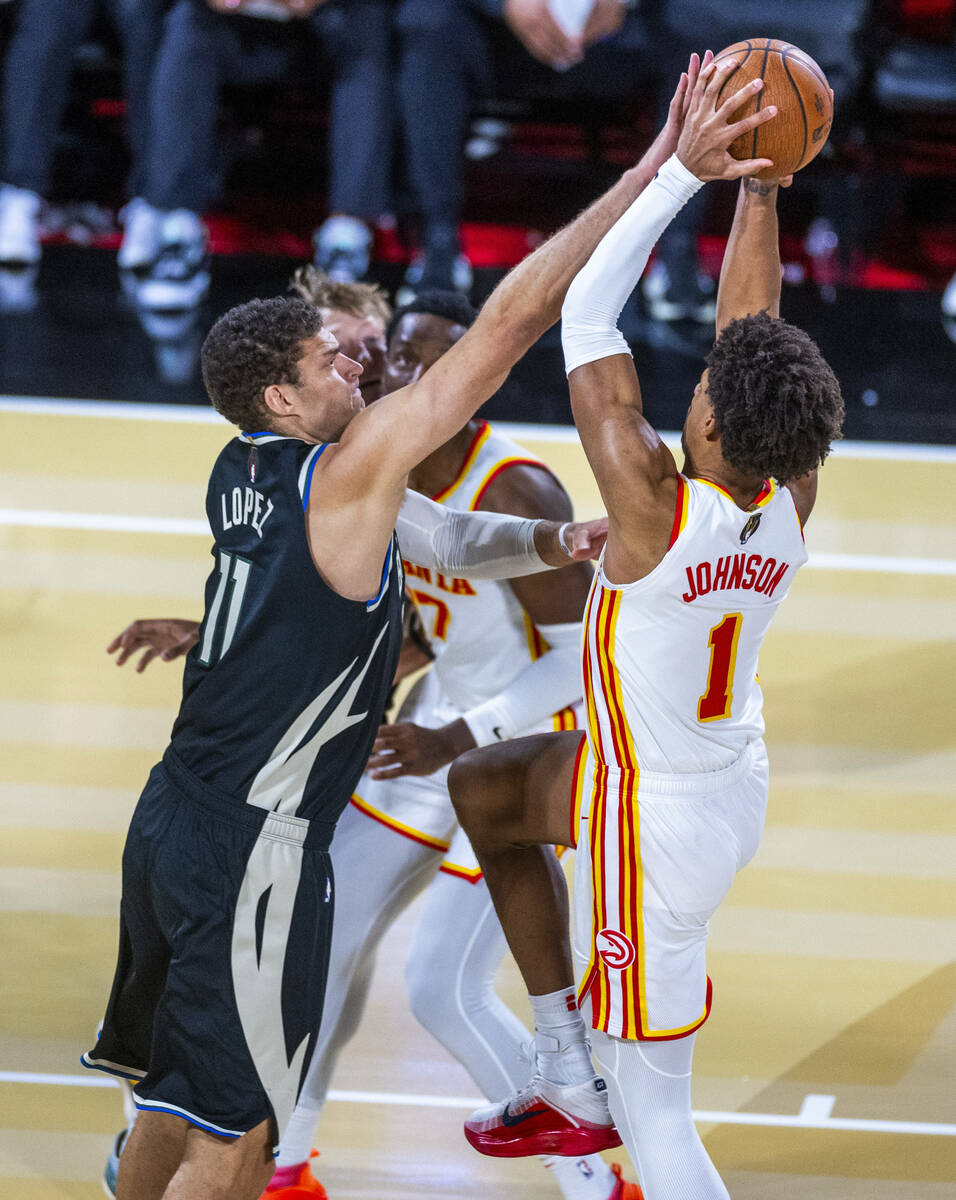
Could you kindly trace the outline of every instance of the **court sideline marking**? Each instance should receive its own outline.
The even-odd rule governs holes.
[[[220,425],[228,424],[222,416],[210,407],[198,405],[139,403],[119,401],[100,401],[0,395],[0,412],[43,415],[64,415],[78,417]],[[956,447],[921,443],[872,442],[845,440],[835,443],[831,452],[834,457],[852,457],[884,460],[956,463]],[[495,425],[502,427],[513,437],[560,443],[580,441],[577,430],[572,426],[501,421],[495,421]],[[680,443],[680,431],[660,431],[661,438],[672,447]]]
[[[956,1124],[897,1121],[875,1119],[835,1118],[830,1115],[836,1098],[828,1095],[811,1094],[806,1096],[798,1114],[780,1114],[694,1110],[693,1117],[699,1123],[731,1124],[829,1130],[939,1136],[956,1136]],[[483,1097],[454,1097],[423,1094],[355,1091],[331,1089],[328,1094],[329,1101],[407,1107],[425,1107],[472,1110],[486,1103]],[[119,1083],[115,1079],[94,1075],[88,1076],[11,1071],[0,1071],[0,1084],[7,1083],[98,1088],[119,1088]]]
[[[211,537],[209,526],[205,520],[108,513],[93,513],[7,508],[0,508],[0,526],[69,529],[99,532],[116,532]],[[811,552],[807,567],[816,569],[913,575],[956,576],[956,560],[899,556],[863,555]]]

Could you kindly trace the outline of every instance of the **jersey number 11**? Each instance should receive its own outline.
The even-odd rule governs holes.
[[[209,666],[223,657],[230,647],[238,625],[252,564],[247,560],[219,549],[219,579],[216,591],[205,621],[198,660],[203,666]],[[218,651],[214,659],[214,649],[223,611],[224,601],[227,589],[231,592],[225,612],[225,625]]]

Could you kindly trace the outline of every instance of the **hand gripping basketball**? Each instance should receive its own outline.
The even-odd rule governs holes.
[[[732,115],[761,90],[764,82],[758,78],[751,81],[715,108],[716,98],[728,73],[739,64],[732,58],[717,63],[713,62],[702,68],[693,88],[677,146],[676,154],[681,163],[700,180],[736,179],[773,166],[772,161],[766,158],[734,159],[727,149],[735,139],[774,118],[777,112],[775,105],[768,106],[739,121],[732,121]]]

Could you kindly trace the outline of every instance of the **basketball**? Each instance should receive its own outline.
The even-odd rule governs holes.
[[[754,78],[764,79],[763,89],[731,115],[734,122],[772,104],[777,107],[777,117],[763,125],[738,137],[729,147],[730,154],[738,160],[763,157],[771,159],[775,165],[758,172],[758,178],[775,178],[785,176],[805,167],[820,151],[826,142],[832,125],[833,103],[826,77],[817,63],[808,55],[792,44],[772,38],[750,38],[731,45],[715,56],[718,63],[732,56],[740,58],[738,68],[729,72],[718,93],[717,106]]]

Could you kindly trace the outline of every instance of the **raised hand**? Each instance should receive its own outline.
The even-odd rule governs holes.
[[[667,118],[663,127],[642,158],[640,165],[648,168],[651,173],[655,173],[676,150],[678,142],[700,71],[713,60],[713,53],[707,50],[702,61],[696,53],[691,55],[686,72],[682,73],[669,105]]]
[[[737,160],[730,155],[728,148],[737,137],[773,119],[778,110],[772,104],[737,122],[731,120],[733,113],[763,88],[763,80],[755,78],[716,107],[716,100],[727,73],[740,64],[734,58],[716,64],[712,62],[702,67],[691,93],[675,153],[683,165],[701,180],[732,179],[753,175],[765,168],[773,166],[772,160],[764,158]]]
[[[112,654],[119,651],[115,665],[120,666],[140,650],[144,651],[136,667],[137,673],[142,673],[151,661],[158,656],[164,661],[171,661],[186,654],[198,642],[200,623],[193,620],[167,618],[163,619],[139,619],[134,621],[109,643],[107,653]]]

